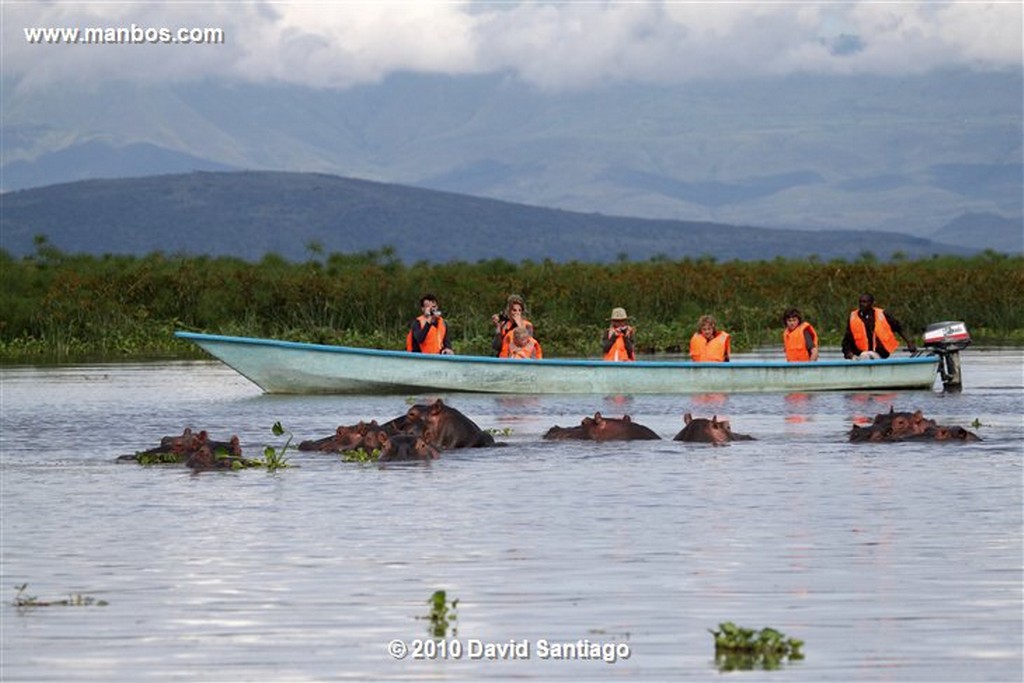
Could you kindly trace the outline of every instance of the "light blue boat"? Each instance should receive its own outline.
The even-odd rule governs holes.
[[[463,355],[438,355],[304,343],[258,338],[202,334],[178,331],[175,336],[193,342],[270,394],[405,394],[421,392],[465,392],[511,394],[665,394],[755,392],[792,392],[842,390],[859,391],[900,389],[929,389],[934,386],[941,356],[930,353],[921,356],[860,361],[834,360],[800,363],[769,360],[734,360],[728,363],[642,360],[628,363],[588,359],[515,360]]]

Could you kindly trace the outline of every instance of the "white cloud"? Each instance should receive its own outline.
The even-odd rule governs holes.
[[[405,2],[15,3],[3,3],[3,72],[24,87],[90,83],[113,78],[150,82],[208,79],[291,82],[319,87],[342,87],[378,81],[389,73],[405,70],[450,74],[504,72],[546,89],[584,88],[609,82],[669,82],[700,78],[727,78],[798,72],[895,74],[952,66],[1021,68],[1022,2],[1007,2],[726,2],[614,2],[514,3]],[[144,27],[219,27],[227,37],[224,45],[31,45],[25,39],[24,28],[125,27],[133,25]]]

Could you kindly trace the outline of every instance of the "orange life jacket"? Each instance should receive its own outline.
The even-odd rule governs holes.
[[[869,345],[865,323],[860,318],[856,309],[850,313],[849,324],[853,339],[858,351],[862,352],[875,348],[875,343],[880,343],[890,354],[899,347],[899,343],[886,318],[882,308],[873,308],[875,321],[874,328],[874,343]]]
[[[690,354],[693,361],[700,362],[724,362],[729,355],[730,349],[730,334],[720,330],[711,340],[707,340],[700,332],[695,333],[691,339]]]
[[[518,346],[512,341],[509,345],[509,358],[518,359],[543,359],[543,353],[540,343],[535,339],[531,338],[524,346]]]
[[[783,338],[785,353],[787,361],[809,361],[811,349],[806,347],[804,330],[809,331],[812,337],[814,346],[818,346],[818,336],[814,328],[805,321],[801,323],[791,332],[787,329],[783,329]]]
[[[635,360],[634,352],[629,351],[626,347],[624,335],[617,335],[609,350],[604,354],[603,359],[607,361],[631,361]]]
[[[515,328],[511,320],[503,323],[502,325],[503,335],[501,348],[499,352],[498,357],[506,358],[510,356],[509,346],[512,341],[512,335]],[[533,327],[531,322],[525,319],[522,320],[522,325],[530,329],[532,335]]]
[[[443,344],[446,334],[446,325],[443,319],[438,318],[435,325],[429,329],[418,351],[424,353],[437,354],[441,352],[443,348]],[[414,342],[411,328],[407,335],[406,346],[407,351],[414,351]],[[421,315],[416,318],[422,327],[426,325],[427,318]]]

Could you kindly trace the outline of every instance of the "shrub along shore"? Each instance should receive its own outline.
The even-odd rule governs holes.
[[[867,252],[855,261],[784,260],[719,263],[710,258],[597,264],[491,260],[474,263],[402,264],[390,248],[359,254],[316,254],[303,263],[289,262],[272,253],[256,264],[233,258],[154,254],[144,256],[68,255],[39,240],[36,254],[18,259],[0,250],[0,361],[30,363],[208,357],[193,344],[175,339],[172,331],[181,330],[390,349],[402,349],[409,322],[419,313],[418,298],[426,292],[437,294],[457,353],[490,355],[491,315],[502,309],[508,293],[521,293],[547,357],[600,356],[600,336],[612,307],[625,307],[637,329],[637,344],[643,354],[685,351],[699,316],[710,312],[733,337],[734,353],[781,344],[781,315],[786,308],[798,307],[819,332],[823,347],[839,345],[848,316],[861,292],[873,292],[878,306],[891,311],[917,342],[926,324],[947,320],[964,320],[977,343],[1024,344],[1024,257],[987,253],[974,257],[880,262]]]

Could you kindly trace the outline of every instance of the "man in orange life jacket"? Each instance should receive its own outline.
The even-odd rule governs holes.
[[[717,330],[717,323],[714,317],[710,315],[702,315],[698,322],[698,330],[692,337],[690,343],[690,354],[693,361],[698,362],[728,362],[730,355],[730,335],[726,332]]]
[[[881,309],[874,306],[874,298],[872,294],[867,293],[860,295],[858,309],[851,311],[842,344],[844,358],[858,360],[878,358],[887,358],[900,346],[895,334],[902,337],[911,353],[916,351],[916,346],[904,333],[901,323]]]
[[[634,340],[635,329],[627,323],[628,317],[624,308],[617,307],[612,310],[609,320],[610,325],[603,335],[602,343],[603,359],[607,361],[635,361]]]
[[[413,321],[406,340],[406,351],[439,354],[449,354],[453,353],[448,337],[446,324],[438,307],[437,297],[432,294],[425,294],[420,300],[422,314]]]
[[[784,349],[787,361],[793,362],[804,361],[817,361],[819,357],[818,336],[813,326],[803,320],[802,315],[798,309],[792,308],[785,311],[783,315],[783,323],[785,327],[783,334]]]

